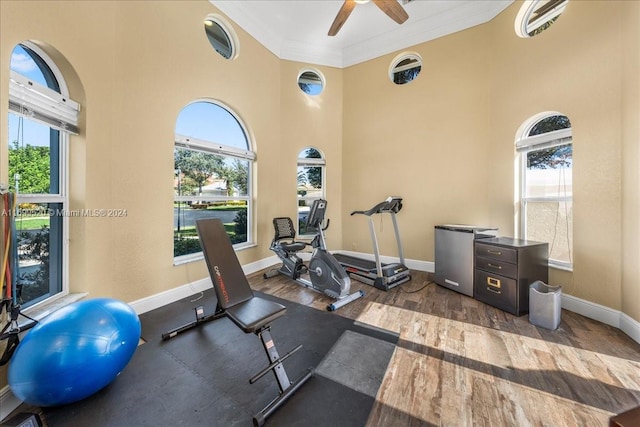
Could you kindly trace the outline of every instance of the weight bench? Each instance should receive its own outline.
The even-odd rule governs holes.
[[[289,380],[282,362],[302,347],[301,344],[280,358],[270,332],[270,323],[285,314],[286,307],[280,304],[254,295],[240,264],[222,222],[217,218],[196,220],[196,227],[206,262],[218,301],[215,313],[206,316],[202,307],[196,308],[196,320],[173,330],[162,334],[163,341],[172,338],[179,334],[209,321],[224,317],[228,318],[246,333],[254,333],[260,338],[270,363],[248,381],[252,384],[270,371],[274,372],[280,391],[278,396],[261,411],[253,417],[253,425],[262,426],[268,416],[273,413],[311,377],[313,371],[309,368],[300,378],[293,382]]]

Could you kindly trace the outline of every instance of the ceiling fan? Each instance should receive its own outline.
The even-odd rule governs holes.
[[[393,20],[399,24],[404,23],[408,18],[408,14],[400,4],[395,0],[372,0],[376,5],[380,9]],[[331,36],[335,36],[339,31],[357,4],[363,4],[368,2],[370,0],[345,0],[329,30],[328,35]]]

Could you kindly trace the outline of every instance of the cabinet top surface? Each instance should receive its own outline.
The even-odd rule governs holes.
[[[485,227],[472,225],[460,224],[446,224],[442,225],[437,225],[433,228],[440,229],[452,231],[464,232],[473,233],[491,231],[497,231],[497,228]]]
[[[529,240],[516,239],[508,237],[495,237],[491,238],[486,238],[474,240],[477,244],[486,244],[517,248],[520,247],[526,247],[544,245],[548,245],[548,243]]]

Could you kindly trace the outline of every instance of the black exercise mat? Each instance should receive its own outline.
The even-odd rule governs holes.
[[[96,427],[147,426],[250,426],[254,415],[271,401],[278,393],[278,385],[270,372],[251,386],[248,380],[268,363],[259,339],[254,334],[246,334],[225,318],[207,323],[167,341],[161,341],[161,334],[195,319],[194,306],[203,305],[207,314],[215,309],[215,297],[212,291],[206,291],[200,300],[194,301],[199,295],[195,295],[141,315],[143,344],[137,350],[128,366],[109,386],[84,400],[70,405],[43,409],[44,418],[49,427],[89,425]],[[308,369],[317,367],[346,331],[353,331],[373,339],[396,343],[398,336],[365,327],[334,313],[325,312],[260,293],[261,297],[279,302],[287,307],[287,314],[272,323],[272,335],[281,356],[300,343],[304,347],[284,363],[291,381]],[[365,424],[375,399],[369,395],[321,375],[315,375],[267,421],[267,426],[361,426]],[[354,365],[362,362],[354,356]],[[371,373],[376,379],[380,373]]]

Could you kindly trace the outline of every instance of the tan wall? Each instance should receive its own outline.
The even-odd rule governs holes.
[[[635,319],[640,321],[640,263],[637,258],[640,250],[640,113],[640,2],[620,2],[622,18],[621,22],[622,38],[622,116],[621,124],[622,146],[622,262],[622,303],[621,310]]]
[[[332,221],[326,233],[327,245],[330,250],[341,248],[341,239],[342,231],[340,217],[342,211],[341,198],[341,188],[343,172],[342,157],[342,121],[343,75],[342,70],[330,67],[325,67],[289,61],[281,61],[281,78],[282,96],[280,113],[282,122],[282,150],[279,154],[280,160],[277,174],[279,179],[278,196],[278,204],[271,205],[269,218],[281,216],[297,217],[296,199],[293,198],[297,190],[295,176],[297,157],[301,150],[307,147],[314,147],[321,151],[326,161],[325,174],[325,188],[328,207],[326,218]],[[319,95],[308,95],[301,91],[297,85],[297,77],[302,71],[309,69],[317,70],[325,77],[326,85]]]
[[[564,285],[564,292],[617,310],[621,308],[621,172],[621,127],[622,107],[621,65],[624,54],[621,44],[623,10],[618,2],[588,2],[570,2],[566,10],[548,30],[530,39],[522,39],[514,36],[513,23],[521,3],[514,4],[490,23],[491,36],[490,109],[491,114],[489,146],[493,163],[505,166],[493,168],[489,177],[491,216],[505,234],[513,231],[513,142],[519,126],[534,114],[545,111],[559,111],[570,118],[573,130],[574,248],[574,274],[551,269],[550,281]]]
[[[125,219],[70,218],[70,286],[72,291],[89,291],[92,297],[109,296],[131,301],[207,277],[203,261],[174,267],[172,247],[172,158],[174,127],[178,113],[188,102],[207,97],[220,100],[233,109],[248,126],[258,158],[256,174],[257,247],[239,252],[241,262],[248,263],[271,256],[268,245],[272,236],[271,218],[275,209],[281,202],[282,175],[271,172],[281,169],[280,60],[237,27],[241,55],[234,61],[227,61],[213,51],[205,35],[203,21],[207,14],[217,12],[207,1],[119,2],[2,2],[1,79],[7,82],[11,50],[22,40],[44,40],[72,64],[79,80],[72,83],[71,95],[83,104],[83,134],[71,140],[71,208],[124,208],[129,213]],[[6,141],[6,101],[0,108],[2,140]],[[2,175],[6,176],[6,150],[0,150]],[[2,84],[2,99],[7,99],[7,86]],[[295,175],[295,162],[289,174]],[[294,84],[290,91],[299,91]]]
[[[501,236],[515,236],[514,141],[519,126],[536,112],[559,111],[571,119],[574,137],[574,273],[552,269],[550,281],[564,286],[564,292],[623,312],[640,320],[640,300],[638,262],[638,56],[638,2],[571,2],[562,16],[549,30],[527,40],[516,37],[513,22],[522,2],[516,2],[488,24],[410,48],[422,56],[425,64],[418,79],[404,86],[395,86],[388,81],[387,70],[396,53],[345,69],[343,219],[343,248],[366,252],[371,247],[364,219],[359,225],[347,215],[350,210],[367,208],[388,195],[397,194],[405,197],[405,207],[399,216],[407,258],[433,261],[433,226],[442,222],[499,226]],[[391,226],[377,225],[383,236],[382,254],[395,255]]]
[[[487,134],[489,117],[488,66],[487,54],[488,32],[486,25],[406,49],[420,55],[424,62],[419,76],[412,82],[402,85],[393,84],[388,77],[389,66],[398,53],[384,56],[346,69],[344,83],[344,114],[343,247],[348,250],[371,253],[371,241],[365,216],[350,217],[350,211],[368,209],[389,196],[395,195],[403,197],[403,210],[397,215],[406,258],[433,262],[434,256],[434,225],[455,222],[492,226],[487,191],[489,162]],[[393,228],[388,215],[375,219],[382,255],[397,256]]]

